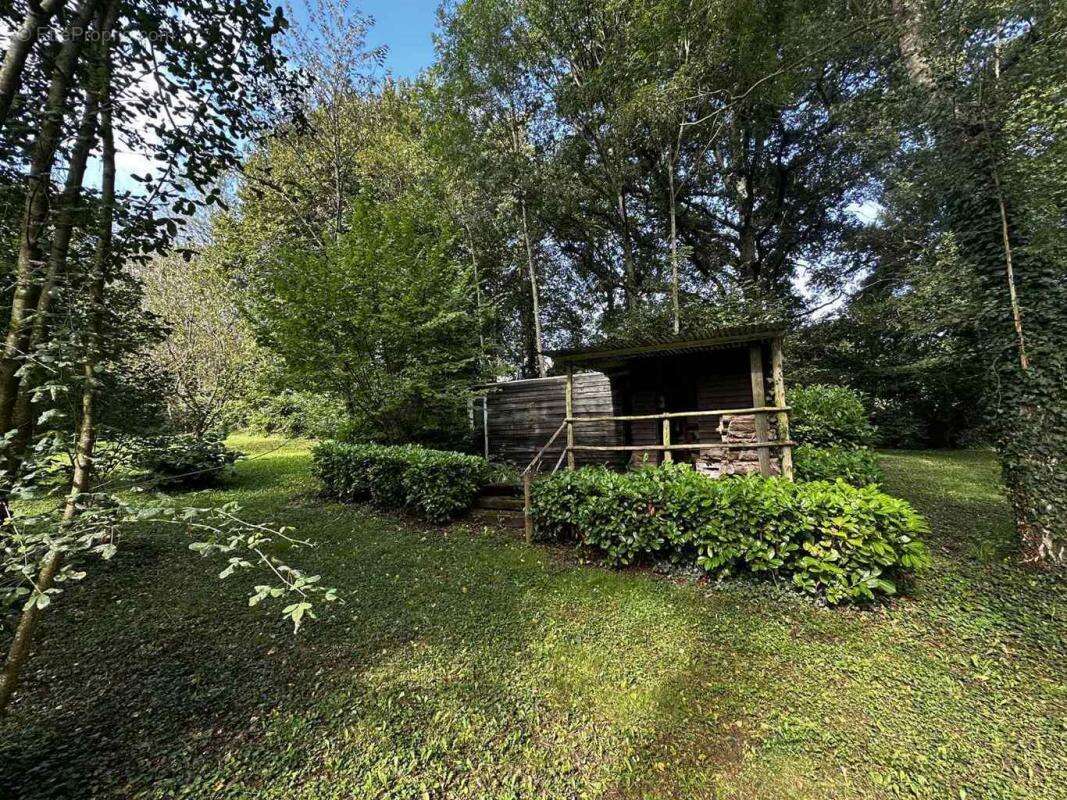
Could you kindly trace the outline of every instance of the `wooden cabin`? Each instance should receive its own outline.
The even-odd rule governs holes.
[[[679,337],[562,350],[551,353],[555,369],[563,373],[557,376],[482,385],[472,409],[472,423],[479,447],[489,459],[535,471],[602,463],[619,468],[659,463],[666,460],[685,461],[712,476],[753,472],[793,476],[782,363],[782,327],[748,325],[718,329],[696,339]]]

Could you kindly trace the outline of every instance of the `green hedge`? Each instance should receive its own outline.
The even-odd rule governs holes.
[[[794,449],[794,460],[795,476],[798,481],[834,481],[840,479],[853,486],[859,487],[880,484],[884,476],[877,462],[875,454],[868,448],[831,447],[821,448],[802,444]]]
[[[873,487],[857,488],[842,482],[791,483],[782,479],[751,476],[712,481],[685,465],[667,465],[657,468],[619,474],[600,467],[558,473],[535,484],[533,511],[540,535],[579,542],[601,549],[615,564],[628,564],[650,556],[695,561],[708,572],[719,574],[740,571],[788,577],[802,591],[824,597],[832,604],[895,593],[901,581],[928,563],[927,550],[918,538],[926,529],[923,519],[905,502],[882,493]]]
[[[408,510],[427,520],[438,522],[446,521],[468,510],[480,488],[490,480],[489,464],[482,458],[459,453],[434,450],[413,445],[387,446],[368,444],[351,444],[328,441],[317,444],[313,450],[313,473],[322,482],[326,494],[347,502],[369,502],[385,510]]]

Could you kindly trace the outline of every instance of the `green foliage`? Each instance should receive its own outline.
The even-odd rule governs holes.
[[[268,363],[265,351],[257,346],[251,328],[240,312],[239,287],[225,271],[218,246],[209,246],[194,256],[174,254],[152,260],[141,269],[146,308],[158,318],[165,330],[165,336],[142,356],[147,367],[157,369],[170,379],[171,385],[162,397],[166,404],[169,427],[174,430],[201,436],[206,432],[224,429],[239,419],[242,400],[250,396]]]
[[[303,77],[288,66],[278,39],[288,25],[282,12],[263,0],[246,3],[84,3],[74,8],[30,9],[20,57],[8,49],[5,67],[0,178],[3,213],[4,252],[14,243],[18,262],[3,261],[6,345],[3,356],[0,493],[5,510],[0,545],[0,606],[10,597],[22,601],[23,614],[0,676],[0,714],[8,706],[36,628],[36,611],[50,606],[65,581],[83,578],[93,555],[110,560],[128,528],[154,516],[211,540],[202,544],[232,554],[253,551],[240,566],[255,564],[304,600],[311,594],[305,577],[262,552],[280,532],[268,522],[245,523],[232,505],[217,509],[178,508],[166,501],[149,509],[94,486],[95,446],[103,422],[124,433],[151,428],[159,401],[173,399],[154,379],[175,377],[166,371],[130,369],[137,353],[159,337],[157,321],[144,305],[139,272],[150,256],[170,250],[185,222],[199,209],[219,202],[225,176],[240,168],[248,142],[291,119],[293,88]],[[159,439],[142,448],[140,465],[156,471],[167,486],[214,481],[237,457],[219,443]],[[119,166],[123,186],[115,192],[115,142],[137,162],[168,164],[138,176]],[[74,461],[60,490],[51,479],[56,465]],[[85,161],[101,163],[100,180],[86,179]],[[23,12],[7,7],[1,14],[5,31]],[[161,77],[150,86],[140,78],[153,71]],[[170,322],[187,327],[195,321],[181,315]],[[77,605],[84,596],[73,592],[65,598]],[[123,41],[151,45],[119,46],[119,30]]]
[[[458,447],[467,437],[466,397],[479,372],[479,341],[470,271],[456,259],[451,228],[435,209],[419,197],[410,196],[383,204],[364,199],[355,202],[347,231],[323,253],[286,247],[254,276],[248,306],[261,341],[281,357],[291,386],[339,398],[362,439],[394,443],[415,442]]]
[[[902,581],[928,564],[927,550],[918,537],[927,530],[923,519],[904,501],[883,494],[874,487],[856,488],[841,481],[803,483],[753,476],[713,481],[684,465],[666,465],[658,468],[619,474],[603,468],[588,468],[555,474],[535,485],[534,512],[540,532],[553,538],[576,540],[602,550],[614,564],[629,564],[648,557],[694,560],[711,574],[738,571],[789,577],[795,586],[832,604],[873,599],[877,595],[894,594]]]
[[[263,391],[248,400],[249,409],[245,416],[245,423],[251,430],[290,437],[324,439],[338,437],[348,421],[343,404],[330,396],[311,392],[283,389],[276,391]]]
[[[491,471],[487,462],[479,457],[453,452],[433,450],[414,445],[389,446],[328,441],[320,443],[313,449],[313,470],[328,495],[347,502],[370,502],[380,508],[388,510],[406,509],[429,521],[442,522],[457,516],[470,508],[477,493],[490,479]]]
[[[882,200],[889,207],[880,218],[878,230],[869,232],[857,242],[877,256],[871,273],[840,316],[806,327],[790,342],[793,349],[791,379],[800,384],[823,383],[853,387],[869,400],[879,443],[891,447],[954,447],[976,439],[981,435],[982,404],[986,389],[985,368],[976,345],[985,331],[981,321],[982,307],[974,279],[962,261],[954,236],[939,237],[918,252],[913,243],[921,237],[914,224],[922,216],[925,184],[905,182]]]
[[[870,284],[883,284],[897,297],[910,291],[912,282],[892,285],[900,264],[918,259],[932,264],[937,253],[950,247],[962,281],[950,281],[946,302],[931,304],[929,314],[945,332],[928,340],[964,343],[966,359],[931,374],[933,387],[956,383],[960,373],[975,384],[985,427],[1000,456],[1008,495],[1014,507],[1023,560],[1046,564],[1067,562],[1067,473],[1062,469],[1067,452],[1067,230],[1067,83],[1063,79],[1063,55],[1067,34],[1067,9],[1058,2],[993,3],[963,0],[947,15],[919,3],[897,3],[896,11],[917,33],[910,42],[894,41],[917,54],[900,64],[902,81],[886,110],[912,146],[900,147],[883,173],[884,196],[879,199],[893,225],[880,237],[889,246],[873,248],[878,263]],[[882,310],[892,320],[891,306]]]
[[[790,433],[798,443],[820,447],[835,446],[864,446],[873,443],[875,431],[869,421],[862,397],[856,391],[843,387],[818,384],[791,389],[788,394],[788,401],[792,410],[790,416]]]
[[[513,272],[525,268],[522,241],[528,231],[543,291],[539,306],[548,338],[560,331],[572,343],[589,337],[670,334],[675,284],[681,305],[681,328],[693,330],[713,326],[721,308],[733,311],[753,299],[794,311],[803,304],[793,280],[801,262],[836,263],[832,251],[852,225],[846,209],[866,175],[871,150],[846,134],[853,101],[867,93],[876,63],[873,50],[856,46],[856,22],[832,3],[752,3],[572,2],[469,0],[449,5],[441,20],[439,72],[450,163],[468,191],[455,208],[473,230],[472,243],[518,329],[500,343],[531,373],[532,308]]]
[[[298,629],[305,618],[314,619],[315,600],[337,601],[336,589],[321,584],[321,576],[308,574],[269,552],[279,545],[292,550],[311,544],[292,537],[293,527],[244,518],[242,507],[232,499],[217,506],[199,507],[174,503],[172,498],[155,495],[155,502],[145,502],[145,492],[110,494],[102,491],[84,492],[76,499],[81,512],[57,524],[56,515],[64,513],[64,506],[41,501],[50,493],[47,480],[17,486],[16,522],[0,539],[0,620],[21,610],[50,608],[64,593],[66,583],[85,579],[91,559],[113,560],[127,537],[143,535],[147,526],[158,532],[169,528],[195,538],[187,547],[203,556],[224,556],[228,561],[218,576],[222,580],[239,571],[260,570],[267,583],[254,586],[247,604],[252,607],[267,599],[286,599],[280,614]],[[136,489],[215,484],[220,471],[230,472],[238,453],[214,441],[191,443],[187,435],[147,441],[123,440],[108,443],[93,467],[128,466],[132,458],[146,454],[145,462],[167,477],[139,485]],[[60,560],[54,584],[42,586],[38,576],[38,565],[59,555]],[[208,471],[192,475],[186,470],[206,465]],[[55,464],[58,454],[53,452],[48,460]]]
[[[108,438],[116,433],[137,435],[151,435],[167,426],[166,399],[173,390],[175,381],[160,366],[142,358],[122,359],[102,377],[101,404],[99,419],[100,427],[109,429]]]
[[[859,487],[880,484],[883,476],[874,453],[869,448],[831,447],[817,447],[810,445],[800,445],[793,450],[795,476],[798,481],[835,481],[839,479],[853,486]]]
[[[242,457],[241,453],[226,446],[221,438],[210,435],[199,437],[189,434],[177,434],[148,438],[138,441],[131,458],[134,467],[146,470],[156,477],[158,485],[164,488],[185,489],[216,485],[233,473],[233,464]]]

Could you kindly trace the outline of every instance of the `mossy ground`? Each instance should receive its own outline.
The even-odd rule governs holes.
[[[242,438],[237,445],[251,454],[227,489],[184,498],[198,505],[236,499],[250,516],[292,525],[318,547],[288,556],[339,588],[345,600],[293,636],[275,608],[247,609],[251,573],[218,580],[219,563],[196,557],[174,533],[134,538],[49,610],[22,694],[0,729],[0,797],[35,798],[415,798],[430,797],[1067,798],[1067,595],[1061,578],[1024,571],[1015,564],[1010,523],[988,453],[884,453],[888,491],[909,499],[931,520],[934,563],[911,597],[871,610],[827,610],[769,583],[710,584],[582,564],[570,550],[525,545],[508,534],[460,525],[440,530],[315,498],[306,445]]]

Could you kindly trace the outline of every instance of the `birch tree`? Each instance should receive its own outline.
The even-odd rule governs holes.
[[[26,662],[40,614],[61,594],[64,582],[84,577],[83,564],[93,556],[108,558],[115,552],[121,531],[150,517],[200,533],[204,540],[193,544],[201,553],[246,552],[249,558],[232,558],[227,573],[257,565],[281,580],[270,596],[298,598],[282,611],[298,627],[315,595],[329,596],[312,577],[279,565],[264,549],[277,538],[295,542],[283,529],[243,521],[233,508],[180,510],[172,505],[133,507],[95,485],[97,421],[108,365],[137,344],[141,315],[130,312],[129,268],[152,252],[165,249],[177,232],[179,219],[201,204],[218,200],[218,178],[240,161],[239,142],[266,130],[258,114],[266,106],[278,109],[291,82],[273,40],[286,23],[262,2],[162,6],[123,0],[84,0],[73,10],[60,3],[32,4],[28,23],[42,23],[47,10],[67,32],[59,46],[43,46],[40,35],[24,37],[6,50],[2,85],[5,120],[4,177],[17,176],[24,200],[12,302],[0,368],[0,414],[4,468],[0,489],[4,513],[0,536],[0,606],[18,616],[0,675],[0,712],[9,703]],[[145,189],[138,193],[116,191],[119,144],[139,148],[160,170],[140,177]],[[95,155],[103,170],[98,191],[85,190],[87,160]],[[60,190],[53,177],[66,159],[66,182]],[[48,396],[48,410],[37,419],[32,410]],[[26,497],[41,501],[27,508],[10,504]],[[62,455],[70,454],[70,472],[64,470]]]

